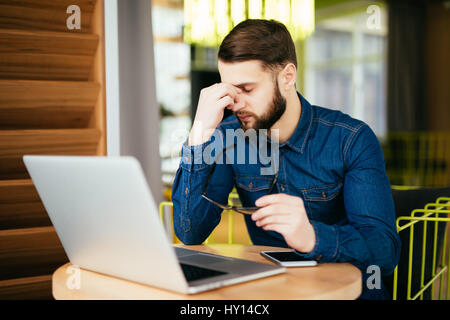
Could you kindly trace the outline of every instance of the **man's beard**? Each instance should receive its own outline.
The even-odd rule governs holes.
[[[284,113],[286,109],[286,99],[282,96],[278,86],[278,82],[276,78],[274,89],[274,96],[271,104],[267,112],[259,117],[253,114],[252,113],[252,117],[256,120],[252,128],[256,130],[260,129],[264,129],[269,130],[281,117]],[[240,123],[242,129],[245,130],[250,129],[237,117]]]

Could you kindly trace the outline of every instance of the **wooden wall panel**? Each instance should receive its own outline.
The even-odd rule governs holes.
[[[0,129],[7,129],[36,128],[83,128],[88,126],[96,104],[100,89],[100,85],[95,82],[52,81],[0,80]]]
[[[26,228],[40,226],[51,226],[51,222],[37,192],[32,181],[30,180],[0,180],[0,230],[9,229]]]
[[[66,80],[87,81],[89,77],[93,63],[93,57],[89,56],[83,56],[51,54],[17,53],[0,53],[0,78],[7,79],[23,79],[46,80]]]
[[[57,267],[66,262],[67,258],[38,194],[23,165],[22,156],[27,154],[82,155],[106,155],[106,126],[103,0],[0,0],[0,299],[10,299],[51,298],[51,274]],[[70,5],[78,5],[81,10],[81,30],[69,30],[65,23],[69,15],[65,10]]]
[[[96,6],[93,15],[93,24],[92,22],[93,33],[99,37],[99,44],[94,60],[94,64],[91,75],[89,80],[100,83],[104,87],[106,86],[105,57],[104,22],[104,1],[99,1]],[[100,138],[98,145],[97,154],[102,155],[107,155],[106,130],[106,90],[102,90],[99,94],[91,122],[89,126],[100,129],[104,133]]]
[[[35,227],[22,229],[4,230],[0,230],[0,280],[50,274],[60,266],[68,261],[68,259],[56,233],[53,227]]]
[[[57,54],[81,56],[92,56],[96,53],[99,37],[93,34],[67,33],[45,31],[27,30],[0,29],[0,53],[23,53],[46,54]]]
[[[66,21],[69,16],[66,11],[69,5],[75,4],[80,7],[81,15],[81,30],[70,30],[74,32],[91,33],[92,13],[96,1],[59,0],[51,1],[52,0],[40,1],[12,1],[2,0],[0,3],[0,29],[17,29],[44,30],[68,32]]]
[[[59,129],[57,130],[8,130],[0,131],[0,179],[28,179],[29,177],[22,159],[23,155],[41,154],[42,155],[96,155],[98,143],[101,133],[98,129]]]
[[[51,275],[45,275],[43,276],[29,277],[7,280],[0,281],[0,300],[18,300],[31,299],[48,300],[52,299],[52,285],[51,281],[52,277]]]

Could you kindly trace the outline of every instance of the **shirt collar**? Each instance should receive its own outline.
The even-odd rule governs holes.
[[[306,145],[310,130],[313,119],[313,111],[311,106],[309,102],[298,92],[297,93],[301,103],[301,112],[300,119],[294,132],[289,139],[280,145],[282,148],[285,144],[294,150],[294,151],[302,153]]]

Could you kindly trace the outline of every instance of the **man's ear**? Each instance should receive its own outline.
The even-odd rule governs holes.
[[[279,79],[279,82],[283,91],[287,92],[293,87],[295,88],[296,77],[296,73],[297,71],[295,65],[292,63],[288,63],[283,69],[280,73],[281,79]]]

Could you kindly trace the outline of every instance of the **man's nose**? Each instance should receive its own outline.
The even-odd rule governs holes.
[[[245,107],[245,102],[243,98],[240,94],[237,94],[235,98],[235,103],[233,105],[231,109],[233,112],[237,112],[241,109]]]

